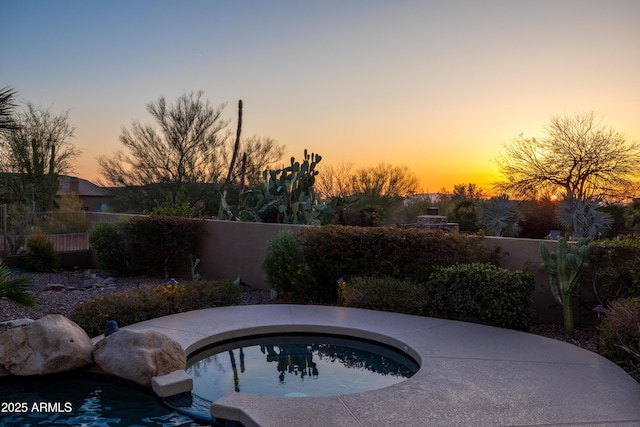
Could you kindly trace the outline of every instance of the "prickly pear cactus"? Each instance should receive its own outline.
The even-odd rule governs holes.
[[[319,224],[318,215],[327,209],[327,205],[317,202],[313,186],[315,182],[315,177],[318,173],[316,166],[322,159],[320,155],[313,153],[309,154],[305,149],[302,163],[297,161],[291,156],[290,165],[282,169],[264,171],[262,175],[265,187],[259,192],[246,193],[243,198],[245,211],[240,213],[255,220],[265,222],[274,222],[288,224]]]

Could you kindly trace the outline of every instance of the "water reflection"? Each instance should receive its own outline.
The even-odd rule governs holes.
[[[266,357],[266,362],[277,362],[278,377],[281,384],[284,382],[286,372],[296,376],[300,375],[301,379],[308,375],[316,377],[319,375],[317,365],[313,360],[313,346],[302,344],[276,344],[274,345],[260,345],[260,350]]]
[[[230,343],[206,350],[190,358],[187,370],[194,380],[194,393],[202,398],[214,401],[231,391],[265,395],[321,396],[347,394],[370,390],[394,384],[412,376],[419,368],[414,361],[396,350],[370,343],[341,338],[322,336],[280,336],[276,337],[262,337]]]

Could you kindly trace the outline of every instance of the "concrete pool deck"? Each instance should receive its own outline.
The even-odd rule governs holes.
[[[364,393],[329,397],[281,397],[231,393],[216,401],[211,408],[212,416],[241,422],[246,426],[351,426],[362,427],[385,426],[586,426],[640,426],[640,384],[609,360],[573,345],[531,334],[457,321],[341,307],[274,304],[215,308],[177,314],[139,323],[126,328],[156,330],[172,337],[182,345],[188,355],[214,342],[256,334],[291,332],[331,333],[375,340],[407,351],[422,367],[412,378],[392,386]]]

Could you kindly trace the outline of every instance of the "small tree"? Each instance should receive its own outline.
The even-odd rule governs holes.
[[[159,202],[182,203],[184,196],[193,204],[202,198],[203,187],[190,186],[189,183],[213,183],[219,180],[224,169],[223,159],[219,154],[219,148],[224,144],[226,137],[224,130],[228,122],[222,118],[223,104],[215,108],[202,98],[203,91],[195,93],[183,94],[172,104],[168,104],[165,98],[161,96],[157,101],[147,104],[147,110],[157,123],[157,127],[142,124],[134,121],[130,129],[123,128],[120,140],[127,151],[120,151],[109,157],[102,156],[98,160],[101,173],[108,183],[114,186],[134,187],[139,186],[153,186],[160,191]],[[195,194],[186,194],[192,190]]]
[[[75,128],[70,125],[68,113],[57,115],[47,109],[37,107],[28,102],[24,109],[15,115],[15,122],[17,126],[0,138],[0,170],[3,174],[5,188],[8,188],[13,202],[29,203],[33,210],[40,212],[51,210],[54,205],[54,196],[58,189],[58,175],[71,173],[76,159],[81,153],[70,140],[74,135]]]

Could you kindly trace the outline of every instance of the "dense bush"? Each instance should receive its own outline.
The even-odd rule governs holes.
[[[27,252],[25,256],[23,265],[26,270],[38,272],[49,272],[54,270],[59,267],[60,263],[59,257],[55,250],[52,242],[44,235],[37,234],[29,237],[27,241]]]
[[[314,299],[310,294],[314,289],[314,281],[310,274],[309,268],[306,262],[301,248],[293,232],[285,230],[267,244],[267,252],[263,267],[267,277],[267,283],[277,292],[295,299]]]
[[[189,276],[191,272],[191,265],[189,255],[196,256],[202,234],[204,229],[202,221],[185,218],[152,215],[135,217],[128,221],[110,222],[103,222],[94,225],[90,233],[90,243],[102,268],[114,274],[139,274],[168,277]]]
[[[204,229],[202,221],[179,217],[172,217],[152,215],[132,218],[130,222],[131,248],[134,270],[137,273],[157,276],[161,275],[165,277],[186,275],[190,273],[191,266],[188,258],[189,254],[196,255],[199,245],[199,241]]]
[[[71,319],[79,325],[91,336],[96,336],[102,334],[107,320],[116,320],[120,327],[147,320],[171,314],[205,308],[240,304],[241,292],[239,288],[231,282],[205,281],[200,281],[182,285],[171,285],[151,286],[132,289],[124,293],[109,295],[86,302],[76,307],[71,315]]]
[[[425,282],[436,266],[449,266],[458,263],[485,262],[498,263],[498,253],[488,251],[482,240],[460,234],[388,227],[380,227],[372,228],[343,226],[306,227],[297,234],[306,261],[319,289],[328,300],[334,300],[337,296],[337,287],[336,280],[343,276],[346,280],[358,276],[392,277],[397,279],[419,282]]]
[[[388,277],[353,277],[347,282],[339,283],[339,297],[341,304],[345,306],[418,315],[422,315],[428,311],[429,297],[425,286],[412,281],[395,279]]]
[[[606,239],[594,241],[590,251],[589,263],[591,267],[587,273],[586,283],[595,285],[596,296],[599,301],[607,302],[615,299],[632,297],[640,295],[640,242],[637,238]],[[594,286],[587,290],[590,294],[594,292]],[[589,302],[595,304],[595,300]]]
[[[89,238],[90,245],[95,254],[102,269],[116,275],[125,275],[131,272],[130,252],[128,241],[128,229],[129,223],[126,221],[119,221],[115,222],[100,222],[93,225],[90,231]]]
[[[438,268],[431,275],[427,284],[427,290],[429,297],[429,310],[426,314],[432,316],[473,322],[520,330],[527,330],[532,319],[531,294],[534,288],[534,277],[532,273],[527,271],[519,271],[511,272],[491,264],[473,263]]]
[[[608,311],[599,328],[599,333],[600,345],[599,350],[602,355],[618,363],[627,364],[633,363],[635,357],[628,351],[640,352],[640,297],[617,300],[612,302]],[[626,346],[629,350],[624,350]]]

